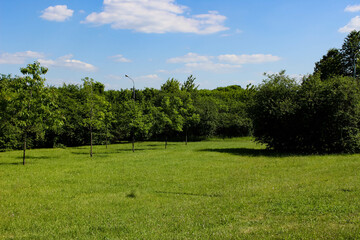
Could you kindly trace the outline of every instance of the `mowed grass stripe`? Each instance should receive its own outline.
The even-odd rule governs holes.
[[[83,147],[60,149],[40,149],[28,151],[27,165],[22,166],[21,151],[4,152],[0,154],[0,239],[208,239],[290,239],[353,239],[360,238],[360,207],[359,180],[360,160],[359,155],[328,155],[320,156],[282,155],[265,151],[263,147],[252,142],[250,138],[222,140],[216,139],[209,141],[190,143],[186,146],[182,143],[170,143],[165,151],[163,142],[149,142],[137,143],[135,153],[131,152],[131,144],[122,144],[94,147],[94,158],[89,158],[89,147]]]

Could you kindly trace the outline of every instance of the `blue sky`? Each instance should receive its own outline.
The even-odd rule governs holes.
[[[274,73],[284,69],[293,77],[312,72],[315,63],[332,47],[340,48],[348,32],[354,29],[360,30],[360,1],[334,0],[250,0],[103,0],[31,0],[0,0],[0,73],[7,74],[20,75],[19,68],[36,60],[49,68],[46,78],[49,85],[62,85],[62,83],[73,83],[80,84],[83,77],[91,77],[100,82],[104,83],[107,89],[132,88],[132,82],[124,77],[125,73],[135,80],[137,88],[153,87],[158,88],[169,78],[175,78],[183,83],[191,73],[195,76],[200,87],[209,89],[236,84],[245,87],[248,83],[257,84],[262,81],[264,72]]]

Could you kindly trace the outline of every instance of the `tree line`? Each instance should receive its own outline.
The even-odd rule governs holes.
[[[131,89],[105,90],[104,85],[90,78],[82,78],[82,84],[64,84],[60,87],[46,86],[44,75],[48,70],[37,62],[20,69],[22,76],[1,75],[0,82],[0,149],[24,149],[24,162],[26,148],[53,147],[60,147],[90,145],[90,155],[92,155],[92,144],[102,144],[117,143],[123,141],[132,141],[134,150],[134,141],[155,140],[164,141],[165,149],[168,141],[184,141],[186,145],[189,139],[198,140],[213,136],[220,137],[228,137],[247,136],[251,134],[251,122],[246,111],[247,102],[249,102],[251,89],[244,89],[239,86],[231,86],[209,90],[199,90],[192,75],[187,78],[183,83],[173,78],[166,81],[159,89],[149,88],[135,91],[135,100]]]
[[[126,141],[132,142],[132,150],[135,151],[135,141],[155,140],[163,141],[166,149],[168,141],[183,141],[186,145],[189,139],[198,140],[210,137],[229,137],[254,136],[255,140],[273,149],[281,151],[316,153],[341,152],[360,152],[360,100],[359,71],[355,71],[359,66],[360,32],[354,31],[347,36],[341,49],[332,48],[315,65],[314,72],[305,77],[300,81],[286,75],[284,70],[277,74],[265,75],[265,80],[257,86],[248,85],[245,89],[237,85],[217,88],[213,90],[199,89],[194,76],[189,76],[183,83],[173,78],[167,80],[159,89],[149,88],[133,91],[128,89],[112,90],[105,90],[104,85],[90,78],[82,78],[82,84],[64,84],[60,87],[46,86],[44,76],[48,69],[35,62],[19,70],[24,76],[0,75],[0,149],[23,149],[23,161],[25,165],[26,148],[51,147],[60,147],[90,145],[91,157],[93,144],[100,144],[104,145]]]

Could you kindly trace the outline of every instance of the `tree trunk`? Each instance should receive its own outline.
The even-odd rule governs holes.
[[[27,138],[27,134],[25,132],[24,136],[24,140],[23,153],[23,165],[25,165],[25,161],[26,151]]]
[[[106,150],[108,147],[108,128],[106,131]]]
[[[188,141],[188,131],[186,128],[185,135],[185,145],[187,145]]]
[[[165,137],[165,149],[167,149],[167,137]]]
[[[134,152],[135,151],[134,147],[135,139],[134,134],[132,137],[132,151]]]
[[[93,139],[92,126],[90,126],[90,157],[94,156],[93,155]]]

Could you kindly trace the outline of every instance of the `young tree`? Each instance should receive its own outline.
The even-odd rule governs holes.
[[[165,137],[165,148],[167,148],[168,138],[170,134],[178,132],[182,132],[183,130],[184,119],[182,115],[183,101],[182,103],[181,97],[180,82],[173,78],[168,80],[161,86],[161,90],[159,96],[159,101],[160,99],[158,110],[159,110],[157,114],[155,114],[158,123],[156,127],[161,130],[161,132]]]
[[[35,134],[36,137],[42,137],[46,128],[48,127],[49,120],[53,117],[55,112],[53,110],[56,106],[50,93],[44,86],[45,79],[40,76],[47,73],[48,69],[39,65],[41,64],[35,61],[33,64],[29,64],[24,68],[19,69],[24,76],[25,77],[18,77],[13,80],[12,85],[14,92],[12,99],[11,111],[15,125],[21,129],[23,141],[23,165],[25,165],[26,152],[28,140],[28,138],[31,138],[30,134]]]
[[[94,156],[93,155],[93,136],[94,130],[104,129],[104,123],[106,106],[108,103],[105,98],[102,94],[104,90],[104,85],[98,82],[95,82],[94,79],[87,77],[83,79],[83,85],[81,90],[83,94],[82,112],[83,114],[83,126],[89,130],[90,138],[90,157]]]
[[[137,102],[132,100],[128,100],[123,102],[121,108],[121,113],[118,117],[117,125],[121,126],[121,131],[125,138],[131,138],[132,142],[132,151],[135,152],[135,139],[146,139],[149,137],[151,128],[152,128],[153,122],[152,112],[148,108],[150,107],[145,105],[145,103]]]

